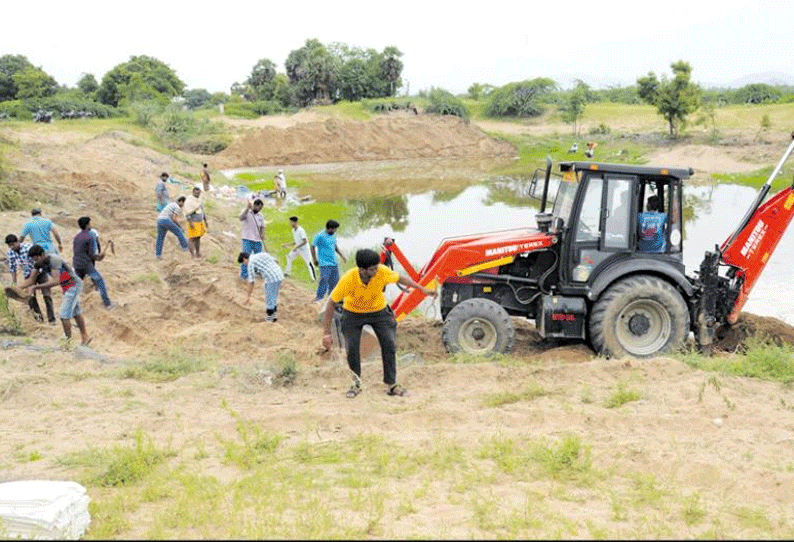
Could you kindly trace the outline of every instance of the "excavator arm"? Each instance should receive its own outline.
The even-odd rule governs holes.
[[[785,162],[794,150],[794,133],[792,133],[792,141],[787,150],[760,191],[755,201],[748,211],[737,229],[720,247],[721,264],[729,266],[734,277],[738,280],[739,290],[735,301],[727,317],[727,323],[732,324],[736,322],[741,311],[760,275],[789,225],[794,214],[794,178],[791,185],[782,190],[764,202],[773,180],[777,176]]]
[[[384,239],[381,263],[388,263],[391,257],[395,257],[409,276],[422,286],[433,289],[452,276],[462,277],[488,269],[511,263],[517,254],[546,249],[556,242],[556,238],[548,233],[532,232],[526,229],[514,229],[475,235],[444,239],[431,259],[418,273],[393,240],[389,238]],[[426,297],[420,289],[402,290],[391,304],[393,310],[398,321],[411,312]]]

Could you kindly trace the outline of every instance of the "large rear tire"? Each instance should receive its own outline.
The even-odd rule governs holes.
[[[449,353],[465,352],[476,355],[486,355],[494,353],[505,353],[510,351],[514,345],[515,330],[509,315],[502,306],[488,299],[480,298],[471,298],[463,301],[451,309],[445,320],[442,332],[442,339]]]
[[[690,331],[690,318],[686,303],[680,293],[666,281],[652,276],[634,276],[619,281],[607,289],[593,306],[588,325],[593,348],[600,354],[610,357],[622,357],[649,358],[662,354],[677,351],[683,347]]]

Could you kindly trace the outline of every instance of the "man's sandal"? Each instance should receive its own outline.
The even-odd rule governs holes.
[[[407,389],[398,384],[392,384],[387,391],[387,395],[392,396],[405,396],[409,393]]]
[[[349,389],[346,394],[347,399],[348,398],[354,398],[360,394],[362,389],[358,386],[352,385]]]

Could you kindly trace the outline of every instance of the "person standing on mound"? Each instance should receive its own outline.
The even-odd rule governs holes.
[[[325,229],[317,233],[314,238],[310,247],[314,265],[319,267],[320,272],[320,276],[314,302],[320,302],[325,298],[326,292],[332,291],[339,281],[339,269],[336,257],[337,253],[346,264],[347,260],[338,247],[337,242],[336,232],[339,227],[339,223],[332,219],[327,221]]]
[[[347,398],[355,398],[361,391],[360,339],[363,326],[370,324],[380,344],[383,367],[383,381],[387,387],[387,394],[393,396],[403,396],[407,394],[407,389],[396,383],[396,319],[393,311],[387,302],[383,293],[387,284],[396,283],[421,290],[424,294],[433,297],[437,295],[437,291],[421,286],[409,277],[404,276],[381,264],[379,254],[372,249],[361,249],[356,252],[356,268],[347,271],[331,293],[323,321],[324,333],[322,344],[327,350],[332,346],[331,324],[337,305],[342,303],[341,331],[345,339],[348,366],[353,374],[353,384],[346,394]]]

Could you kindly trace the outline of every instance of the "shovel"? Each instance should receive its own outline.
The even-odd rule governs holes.
[[[27,303],[31,296],[32,295],[21,288],[15,286],[7,286],[4,290],[6,298],[25,303]]]

